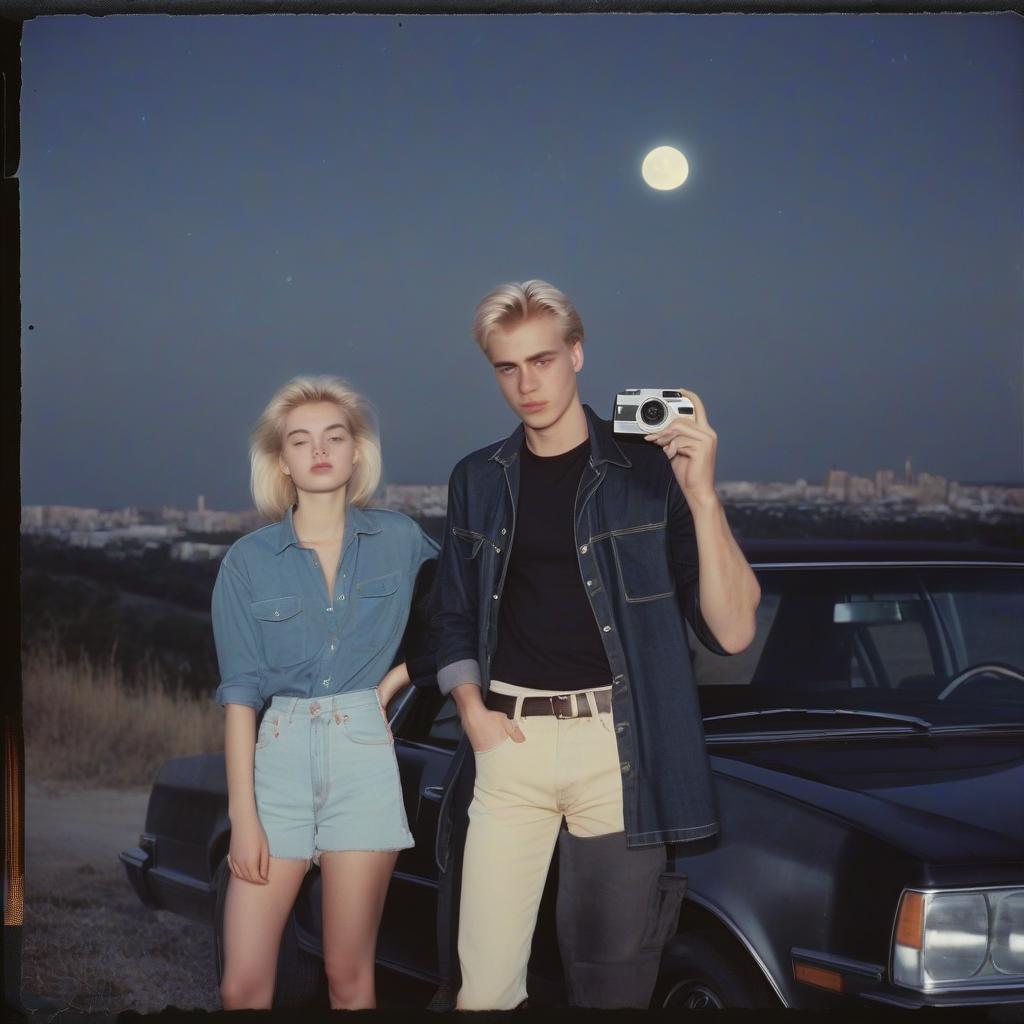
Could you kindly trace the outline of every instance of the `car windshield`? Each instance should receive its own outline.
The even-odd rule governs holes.
[[[690,642],[707,734],[807,728],[908,728],[1024,723],[1024,569],[997,566],[919,567],[803,567],[756,568],[762,590],[755,640],[744,652],[726,658],[709,653],[690,631]]]

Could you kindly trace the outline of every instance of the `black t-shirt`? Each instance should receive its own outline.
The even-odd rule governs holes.
[[[572,450],[555,456],[540,457],[531,452],[524,439],[520,453],[520,483],[515,528],[499,613],[497,647],[491,666],[491,678],[557,692],[611,684],[611,673],[597,624],[579,568],[573,525],[576,496],[581,475],[590,453],[589,438]]]

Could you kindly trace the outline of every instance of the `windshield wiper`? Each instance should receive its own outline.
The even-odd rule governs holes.
[[[894,721],[926,732],[932,730],[932,724],[921,717],[887,712],[837,708],[774,708],[739,712],[705,717],[704,722],[727,720],[748,717],[757,717],[786,714],[807,715],[847,715]]]

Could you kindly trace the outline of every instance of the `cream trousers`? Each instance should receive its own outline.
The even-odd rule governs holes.
[[[591,717],[559,719],[552,715],[520,717],[521,701],[517,701],[514,717],[527,740],[519,743],[507,738],[491,749],[475,754],[476,776],[464,854],[458,940],[462,985],[457,998],[458,1009],[511,1009],[525,999],[527,966],[542,893],[563,816],[572,835],[590,837],[624,830],[619,758],[611,712],[596,714],[591,700]],[[491,691],[518,696],[550,696],[552,692],[491,680]],[[560,692],[581,694],[577,700],[587,701],[586,691],[568,689]]]

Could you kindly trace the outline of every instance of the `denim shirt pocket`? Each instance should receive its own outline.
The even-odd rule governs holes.
[[[394,571],[356,582],[354,588],[352,635],[356,639],[351,650],[362,659],[371,652],[376,653],[388,643],[400,626],[407,604],[398,598],[403,576],[401,570]]]
[[[250,606],[252,614],[258,621],[265,659],[268,666],[278,668],[290,666],[306,660],[310,655],[309,635],[306,623],[306,616],[302,614],[302,601],[299,595],[288,595],[281,597],[252,602]]]
[[[356,582],[355,586],[356,592],[360,598],[367,598],[384,597],[396,592],[400,584],[401,576],[400,571],[396,570],[389,573],[365,580]]]
[[[675,579],[670,565],[665,522],[660,522],[632,527],[610,532],[616,566],[624,598],[628,602],[636,603],[671,597],[676,591]]]

